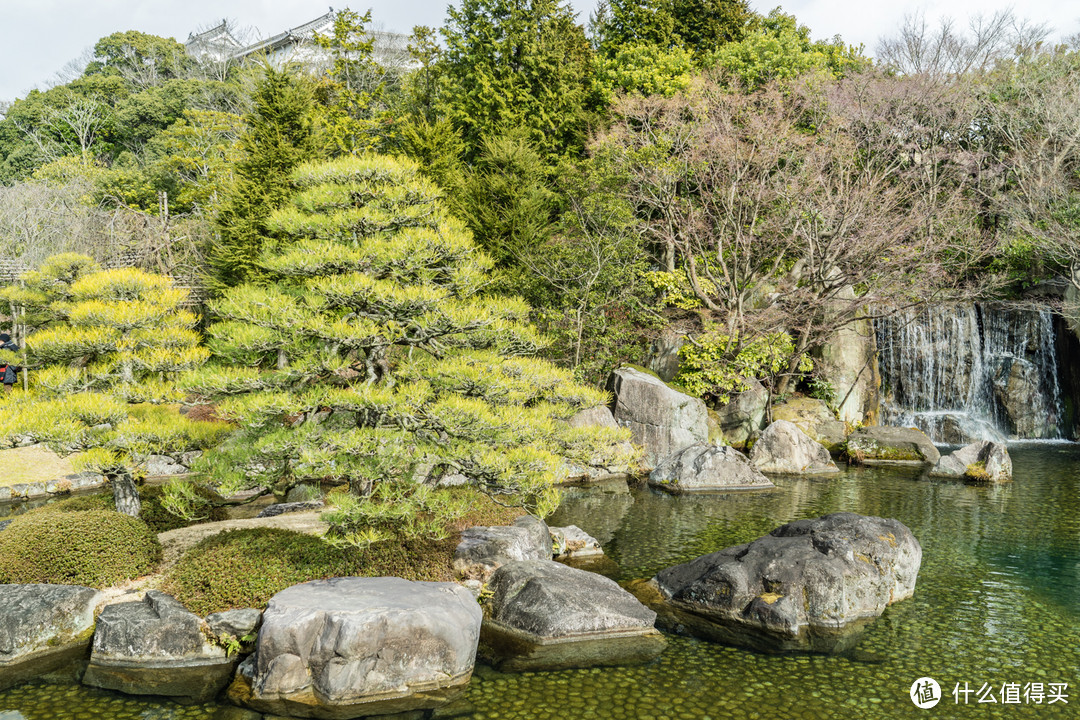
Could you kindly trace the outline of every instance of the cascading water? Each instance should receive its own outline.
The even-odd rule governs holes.
[[[936,442],[954,444],[979,439],[1003,440],[1007,438],[1058,438],[1063,436],[1063,406],[1059,380],[1052,312],[1045,308],[1020,309],[972,304],[935,305],[902,312],[875,322],[883,390],[882,419],[887,424],[919,427]]]

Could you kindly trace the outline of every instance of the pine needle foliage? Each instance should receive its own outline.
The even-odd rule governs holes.
[[[198,317],[182,307],[187,291],[175,288],[169,278],[130,268],[71,273],[68,283],[51,271],[59,267],[90,268],[89,259],[53,258],[38,273],[54,280],[50,283],[26,282],[27,292],[41,284],[41,317],[52,320],[29,336],[26,343],[33,381],[32,391],[8,397],[0,418],[0,438],[29,434],[61,454],[77,453],[78,467],[102,473],[113,483],[117,509],[137,516],[138,500],[133,481],[140,459],[150,454],[206,448],[219,442],[229,428],[224,423],[192,422],[170,407],[145,407],[179,402],[184,396],[173,381],[178,374],[201,366],[209,355],[194,329]]]
[[[528,306],[519,299],[487,295],[493,261],[475,246],[468,231],[443,208],[437,189],[411,161],[372,155],[301,166],[291,177],[296,191],[291,204],[273,213],[267,222],[277,239],[259,263],[272,283],[235,287],[211,305],[218,322],[208,328],[209,343],[219,362],[188,378],[187,389],[215,400],[218,414],[241,426],[241,432],[206,457],[204,467],[226,493],[259,487],[281,493],[302,482],[347,482],[350,492],[336,494],[328,539],[339,544],[363,546],[394,537],[438,537],[468,509],[436,483],[446,475],[461,474],[488,496],[544,514],[558,503],[555,487],[567,459],[577,463],[625,454],[625,432],[608,429],[573,429],[564,421],[579,410],[606,403],[605,394],[575,383],[570,374],[532,356],[545,342],[527,322]]]

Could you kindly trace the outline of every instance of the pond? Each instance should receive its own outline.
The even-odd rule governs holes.
[[[914,597],[892,607],[868,631],[855,651],[845,656],[768,656],[674,636],[662,657],[648,666],[505,675],[479,665],[467,694],[472,720],[565,720],[569,718],[683,720],[814,718],[911,718],[920,714],[907,695],[914,680],[929,675],[941,685],[943,697],[934,712],[939,717],[1019,718],[1076,717],[1080,697],[1080,445],[1047,443],[1013,445],[1015,483],[990,488],[923,478],[912,471],[854,468],[828,479],[778,479],[776,492],[678,497],[617,485],[569,490],[551,525],[576,524],[599,539],[620,568],[620,580],[650,576],[660,569],[726,546],[747,542],[790,520],[841,511],[897,518],[910,527],[924,548],[923,562]],[[225,719],[227,710],[213,706],[182,707],[166,703],[155,704],[73,686],[36,684],[0,693],[0,719],[57,720],[92,718]],[[1067,683],[1067,703],[1051,703],[1051,683]],[[1022,691],[1043,685],[1043,698]]]

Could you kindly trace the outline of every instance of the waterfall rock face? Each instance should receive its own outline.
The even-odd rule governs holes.
[[[1054,413],[1041,389],[1039,370],[1034,364],[1021,358],[1011,357],[1002,357],[997,360],[993,381],[995,396],[1004,408],[1008,425],[1008,429],[1013,436],[1023,438],[1038,438],[1051,436],[1053,430],[1051,423]]]
[[[1004,441],[1006,435],[1017,438],[1061,438],[1065,425],[1052,312],[1048,308],[1035,306],[1029,309],[1007,308],[967,303],[931,306],[899,313],[876,323],[884,397],[882,418],[887,424],[920,427],[936,442],[957,444],[980,440]]]
[[[606,386],[614,398],[612,412],[619,425],[630,429],[634,443],[643,447],[645,467],[652,468],[668,456],[693,444],[707,441],[708,435],[707,409],[703,401],[675,390],[656,377],[632,368],[624,367],[616,370],[609,376]]]
[[[906,526],[896,520],[838,512],[818,518],[794,521],[749,544],[728,548],[662,571],[649,581],[630,588],[658,613],[661,628],[767,652],[811,651],[816,652],[842,652],[857,642],[860,631],[889,605],[912,596],[921,562],[921,546]]]
[[[755,443],[749,457],[751,463],[763,472],[785,474],[817,474],[834,473],[839,471],[828,450],[821,444],[812,439],[792,422],[777,420],[768,426]]]

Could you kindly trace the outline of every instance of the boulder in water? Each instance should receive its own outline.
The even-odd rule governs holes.
[[[918,429],[887,426],[872,426],[858,429],[847,438],[847,451],[850,458],[866,464],[935,465],[940,458],[940,453],[925,433]]]
[[[224,649],[211,643],[202,630],[202,621],[171,596],[150,589],[141,602],[116,603],[106,606],[99,616],[90,663],[82,681],[86,684],[130,694],[167,696],[193,702],[204,702],[213,698],[228,684],[240,658],[228,658]]]
[[[767,427],[755,443],[749,455],[750,463],[763,472],[794,475],[835,473],[839,470],[825,446],[813,440],[796,425],[784,420],[777,420]]]
[[[648,485],[675,494],[690,492],[760,489],[769,489],[774,487],[773,483],[751,464],[745,455],[731,447],[700,443],[677,452],[660,463],[649,475]]]
[[[566,668],[632,664],[649,661],[662,652],[666,643],[654,626],[656,615],[615,582],[605,577],[546,560],[507,563],[494,572],[488,587],[494,593],[485,604],[485,617],[481,634],[480,653],[501,670],[549,670]]]
[[[16,685],[85,657],[91,641],[95,624],[94,609],[103,594],[89,587],[49,584],[0,584],[0,690]]]
[[[636,583],[631,589],[658,613],[660,626],[675,632],[773,653],[796,651],[842,652],[855,645],[862,630],[891,604],[912,596],[921,560],[921,547],[908,528],[896,520],[840,512],[818,518],[794,521],[746,545],[725,549],[662,571],[649,581]]]
[[[1006,445],[989,441],[981,441],[967,445],[948,455],[942,457],[930,472],[931,477],[941,477],[964,478],[978,482],[1000,483],[1012,480],[1012,464]]]
[[[794,424],[813,440],[823,445],[834,455],[842,452],[847,433],[845,422],[837,420],[824,401],[808,397],[796,397],[774,407],[771,413],[774,421],[785,420]]]
[[[341,577],[309,582],[287,588],[271,598],[263,617],[256,650],[241,666],[228,692],[233,703],[269,714],[293,717],[337,719],[412,712],[440,707],[458,695],[471,678],[482,619],[482,610],[468,590],[455,583],[413,582],[398,578]]]

